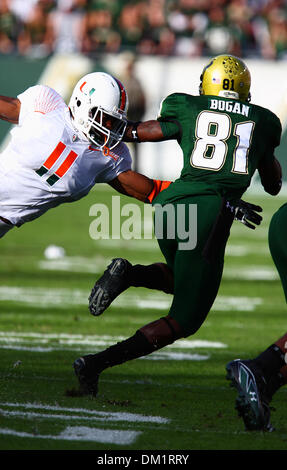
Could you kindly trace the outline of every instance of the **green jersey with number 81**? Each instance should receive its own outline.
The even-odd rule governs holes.
[[[162,103],[158,119],[165,137],[170,137],[180,130],[180,137],[178,141],[183,153],[184,163],[180,178],[174,182],[171,186],[156,198],[155,202],[160,203],[174,200],[191,194],[219,193],[229,199],[240,198],[250,184],[253,175],[260,162],[264,160],[273,159],[274,148],[280,144],[281,130],[281,123],[277,116],[266,108],[245,102],[221,97],[206,95],[194,96],[182,93],[175,93],[168,96]]]

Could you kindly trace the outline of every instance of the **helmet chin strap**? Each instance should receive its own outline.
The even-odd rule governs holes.
[[[109,148],[106,144],[108,140],[107,136],[104,136],[105,140],[105,142],[103,148],[104,152],[108,150],[109,152]]]
[[[82,138],[88,141],[90,141],[90,140],[87,134],[85,133],[77,127],[74,116],[70,108],[69,109],[70,117],[73,128],[78,135]]]

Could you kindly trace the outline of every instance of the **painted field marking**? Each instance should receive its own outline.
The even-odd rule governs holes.
[[[71,421],[75,420],[79,421],[100,422],[108,423],[123,422],[127,424],[139,424],[143,423],[162,424],[167,424],[171,421],[167,418],[156,416],[150,416],[126,412],[106,412],[81,408],[76,408],[62,407],[55,405],[51,405],[32,403],[1,402],[0,415],[5,418],[21,418],[25,420],[32,420],[39,419],[44,420],[51,419],[57,422],[64,421]],[[7,428],[0,428],[0,434],[25,438],[62,440],[85,441],[122,445],[128,445],[133,444],[142,431],[105,429],[85,426],[68,426],[60,434],[54,435],[47,435],[24,432],[20,432],[16,430]]]
[[[71,334],[63,333],[40,333],[5,331],[0,331],[0,341],[9,342],[14,339],[16,341],[28,338],[37,343],[42,342],[46,343],[50,340],[56,340],[63,344],[75,345],[101,346],[109,346],[116,342],[124,340],[124,336],[94,335]],[[175,343],[165,347],[169,349],[176,348],[184,349],[205,348],[225,348],[228,346],[224,343],[205,340],[191,340],[185,339],[183,340],[179,340]]]
[[[8,435],[16,437],[37,439],[54,440],[81,441],[95,442],[108,444],[123,445],[130,445],[134,443],[139,435],[143,433],[136,431],[112,430],[98,429],[81,426],[69,426],[58,435],[48,435],[34,434],[25,432],[21,432],[5,428],[0,428],[0,435]]]
[[[99,348],[107,347],[126,338],[118,336],[108,336],[94,335],[94,336],[59,334],[25,333],[0,331],[0,349],[9,349],[21,351],[38,352],[47,353],[53,351],[72,351],[81,353],[86,352],[96,352]],[[141,360],[182,360],[199,361],[210,359],[210,354],[196,354],[191,351],[186,352],[187,349],[192,350],[198,348],[210,349],[227,348],[226,344],[219,342],[215,342],[203,340],[180,340],[175,343],[166,347],[165,350],[157,351],[150,355],[138,359]],[[172,349],[177,349],[177,351],[172,351]]]
[[[225,254],[225,256],[232,257],[245,257],[254,254],[256,251],[256,254],[261,254],[265,255],[269,253],[269,250],[267,245],[259,242],[259,245],[257,241],[256,246],[256,250],[253,245],[248,244],[244,245],[234,244],[227,244]]]
[[[46,289],[39,287],[24,287],[0,286],[0,301],[10,301],[14,303],[20,303],[32,305],[41,308],[53,307],[66,308],[69,306],[88,306],[88,297],[91,292],[81,289],[57,288]],[[152,309],[169,310],[172,300],[172,296],[163,293],[146,291],[139,293],[130,290],[122,293],[113,303],[110,308],[116,307],[121,308]],[[218,296],[215,301],[212,310],[253,311],[256,307],[262,303],[262,299],[258,297],[234,296]],[[238,271],[234,270],[234,277],[238,279]],[[263,273],[263,279],[267,275]],[[270,277],[270,270],[268,274]]]
[[[110,258],[96,257],[92,258],[82,257],[71,257],[65,256],[58,259],[47,259],[39,261],[38,266],[40,270],[65,271],[72,272],[102,274],[111,260]],[[255,249],[258,254],[258,247],[241,245],[227,245],[226,252],[226,256],[230,258],[246,257],[254,253]],[[157,248],[157,246],[150,243],[147,245],[147,241],[144,241],[144,248],[139,244],[133,244],[131,239],[126,247],[123,243],[120,249],[131,250],[131,253],[129,257],[129,262],[146,265],[147,259],[133,258],[133,250],[146,251],[150,252],[153,248]],[[237,267],[236,268],[239,275],[242,269],[243,272],[253,271],[253,268],[246,265]],[[265,256],[269,253],[268,246],[260,244],[259,253]],[[275,270],[268,266],[259,266],[255,268],[258,272],[262,270],[270,269],[275,272]],[[110,242],[108,239],[106,242]],[[113,240],[114,243],[117,240]]]
[[[10,411],[2,409],[0,411],[2,413],[6,413],[7,416],[17,416],[30,419],[36,417],[62,419],[64,420],[69,419],[75,419],[92,420],[113,422],[124,421],[130,423],[147,423],[167,424],[171,420],[157,416],[149,416],[125,412],[106,412],[95,410],[91,410],[83,408],[73,408],[39,404],[35,403],[24,403],[0,402],[0,406],[11,408],[22,408],[32,410],[56,411],[57,412],[68,413],[68,415],[60,414],[55,415],[51,414],[27,411]]]
[[[164,351],[160,352],[155,352],[150,356],[146,356],[138,358],[138,360],[149,360],[147,361],[156,360],[180,360],[201,361],[210,359],[210,355],[182,353],[175,353]],[[57,351],[71,351],[78,352],[83,354],[83,349],[74,349],[76,348],[71,349],[55,347],[45,347],[47,348],[42,347],[16,346],[7,345],[1,346],[0,344],[0,349],[8,349],[12,350],[33,352],[40,353],[45,353]],[[93,353],[97,352],[96,349]],[[87,352],[91,352],[88,349]]]
[[[39,261],[38,267],[43,270],[68,271],[74,272],[93,273],[101,273],[111,261],[111,258],[96,257],[92,258],[80,257],[70,257],[66,256],[58,259],[53,259],[49,260],[47,259]]]
[[[242,266],[235,267],[225,268],[223,274],[223,278],[227,279],[246,280],[253,280],[257,281],[264,280],[271,281],[279,279],[278,273],[275,268],[267,266],[253,266],[252,267]]]

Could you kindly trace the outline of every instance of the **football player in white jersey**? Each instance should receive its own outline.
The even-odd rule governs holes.
[[[121,142],[127,125],[127,116],[128,98],[124,87],[119,80],[106,73],[96,72],[85,75],[76,85],[68,106],[57,92],[48,86],[40,85],[32,86],[15,98],[0,96],[0,118],[15,124],[11,132],[11,141],[0,157],[0,237],[4,236],[8,231],[40,216],[49,209],[65,202],[72,202],[85,196],[96,183],[108,183],[118,191],[149,203],[162,187],[162,182],[150,179],[131,170],[131,155],[126,144]]]

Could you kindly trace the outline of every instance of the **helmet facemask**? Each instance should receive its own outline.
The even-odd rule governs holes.
[[[86,134],[91,141],[100,148],[107,147],[110,149],[114,148],[122,139],[126,128],[127,122],[124,115],[120,116],[119,112],[116,116],[106,111],[100,107],[93,107],[89,112],[88,118],[88,122],[89,126],[86,131]]]

